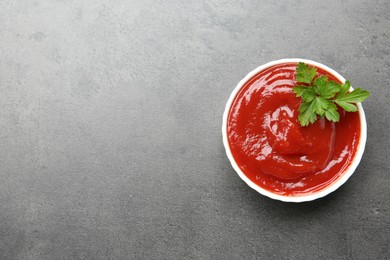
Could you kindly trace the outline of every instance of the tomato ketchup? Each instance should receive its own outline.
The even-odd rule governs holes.
[[[296,84],[295,75],[296,63],[285,63],[272,66],[259,72],[244,84],[235,97],[230,107],[227,122],[227,131],[228,143],[233,157],[240,169],[252,182],[265,189],[274,193],[287,196],[298,196],[316,192],[328,186],[340,177],[350,164],[356,152],[360,134],[360,121],[358,113],[349,113],[339,108],[340,121],[336,123],[320,118],[313,124],[303,128],[298,122],[299,108],[301,101],[292,90]],[[317,76],[326,75],[331,80],[341,83],[334,75],[317,67]]]

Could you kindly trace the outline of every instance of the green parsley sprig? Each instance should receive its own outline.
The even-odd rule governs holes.
[[[301,126],[307,126],[313,123],[317,120],[318,116],[323,117],[331,121],[336,122],[340,121],[340,116],[337,110],[339,106],[347,112],[356,112],[358,109],[355,103],[364,101],[371,94],[366,90],[358,88],[350,92],[348,92],[350,88],[350,82],[346,80],[344,84],[339,84],[331,80],[329,80],[327,76],[320,76],[316,77],[317,73],[316,68],[312,67],[300,61],[296,69],[296,80],[298,84],[293,88],[293,92],[297,94],[295,95],[302,98],[302,102],[299,108],[300,113],[298,117]]]

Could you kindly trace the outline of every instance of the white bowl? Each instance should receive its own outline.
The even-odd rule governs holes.
[[[365,147],[367,135],[367,128],[365,114],[362,105],[358,102],[358,111],[361,125],[359,142],[357,150],[351,163],[340,178],[339,178],[331,184],[323,189],[315,193],[311,193],[307,195],[291,196],[285,196],[273,193],[259,186],[250,180],[241,170],[237,164],[231,152],[227,137],[227,121],[230,108],[235,97],[243,85],[254,76],[261,71],[267,68],[278,64],[287,63],[294,63],[303,62],[307,64],[315,66],[329,72],[342,82],[346,82],[342,76],[332,69],[320,63],[306,59],[294,58],[290,58],[288,59],[283,59],[272,61],[260,66],[252,71],[245,77],[241,80],[231,94],[227,102],[223,116],[222,133],[224,146],[228,157],[233,168],[244,182],[259,193],[273,199],[288,202],[300,202],[311,201],[323,197],[336,190],[347,181],[354,172],[361,160]],[[353,90],[352,86],[350,90]]]

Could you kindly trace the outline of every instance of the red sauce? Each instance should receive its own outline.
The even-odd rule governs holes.
[[[323,189],[338,179],[349,166],[356,152],[360,135],[360,121],[358,113],[347,113],[339,108],[340,122],[334,123],[321,118],[307,127],[301,127],[297,121],[301,100],[295,96],[291,89],[296,85],[295,76],[296,64],[292,63],[274,65],[260,72],[245,83],[235,97],[229,110],[227,125],[228,142],[233,157],[243,173],[253,182],[265,189],[274,193],[287,196],[307,195]],[[335,76],[324,70],[317,68],[317,75],[327,75],[329,79],[341,83]]]

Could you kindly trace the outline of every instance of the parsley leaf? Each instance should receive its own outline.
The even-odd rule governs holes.
[[[341,84],[340,87],[340,92],[339,90],[338,96],[342,96],[346,94],[350,88],[350,83],[349,81],[345,81],[345,83]]]
[[[293,92],[295,92],[297,97],[301,97],[307,88],[306,86],[297,85],[297,87],[296,85],[293,89]]]
[[[339,84],[331,80],[329,80],[327,76],[320,76],[316,77],[317,71],[315,67],[310,68],[307,64],[301,62],[297,64],[296,73],[296,81],[305,85],[296,85],[293,90],[297,97],[301,97],[303,102],[301,104],[299,108],[300,113],[298,117],[301,126],[307,126],[315,122],[319,116],[324,117],[330,121],[337,122],[340,120],[340,115],[338,111],[338,106],[348,112],[354,112],[358,111],[356,103],[364,101],[371,94],[366,90],[358,88],[348,93],[351,87],[349,80],[342,84]]]
[[[299,109],[300,113],[298,116],[298,120],[299,120],[301,125],[303,126],[307,126],[310,124],[308,123],[313,123],[317,120],[317,116],[312,109],[313,103],[302,103]]]
[[[318,97],[315,97],[312,103],[313,104],[312,108],[313,112],[319,115],[320,116],[324,116],[324,115],[328,108],[329,107],[328,102],[327,100],[320,96],[316,96]]]
[[[358,109],[356,105],[354,104],[349,103],[344,101],[336,101],[338,100],[334,101],[342,108],[346,111],[349,112],[354,112],[358,111]]]
[[[302,62],[299,62],[296,71],[296,79],[298,82],[310,84],[317,73],[316,68],[309,68],[309,65],[306,64]]]
[[[350,86],[349,82],[346,82],[348,86],[344,86],[343,92],[340,91],[336,98],[335,97],[334,102],[344,109],[345,111],[350,112],[354,112],[358,111],[358,110],[357,106],[353,103],[361,102],[365,100],[370,94],[368,91],[358,88],[348,93],[344,92],[346,88]]]
[[[337,106],[334,103],[330,102],[329,103],[329,107],[327,111],[325,113],[325,117],[330,121],[334,122],[338,122],[340,118],[340,116],[337,110]]]
[[[326,76],[323,76],[316,78],[313,83],[316,87],[317,85],[317,91],[318,95],[322,96],[323,98],[328,99],[333,98],[336,94],[336,93],[340,91],[340,89],[339,84],[333,81],[328,81],[328,77]]]
[[[302,97],[302,100],[306,102],[311,102],[316,96],[316,91],[314,88],[310,88],[305,86],[295,86],[293,90],[297,95],[295,96],[300,97]]]
[[[343,94],[344,95],[338,95],[335,100],[339,101],[343,101],[351,103],[351,102],[355,103],[364,101],[370,94],[367,90],[362,90],[361,88],[357,88],[351,92]]]

